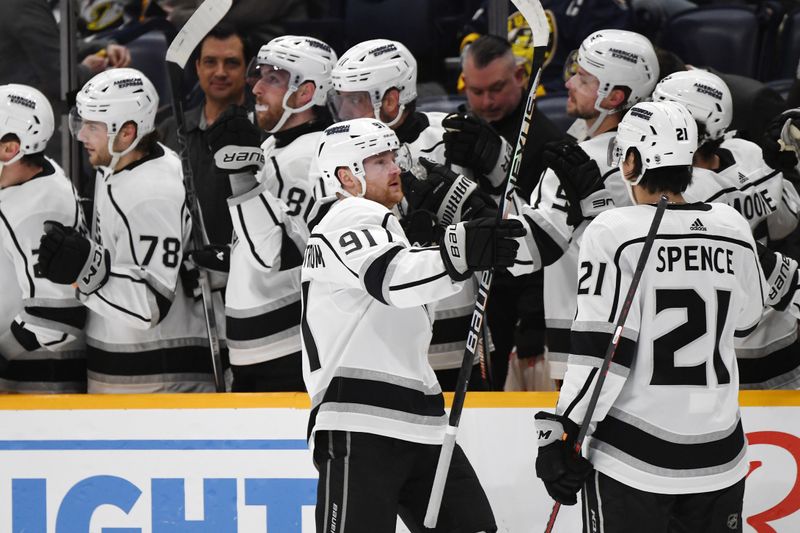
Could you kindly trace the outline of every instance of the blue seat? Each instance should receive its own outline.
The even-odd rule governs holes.
[[[162,32],[154,31],[144,34],[126,44],[131,54],[131,67],[141,71],[148,77],[155,87],[159,96],[159,106],[166,106],[170,104],[170,89],[165,58],[168,45],[166,38]]]
[[[800,8],[796,8],[785,16],[781,32],[778,38],[778,51],[776,55],[778,62],[775,78],[780,79],[795,78],[798,64],[800,60]]]
[[[466,105],[466,97],[462,95],[446,95],[444,96],[420,97],[417,101],[417,110],[421,112],[437,112],[450,113],[457,112],[460,105]]]
[[[568,96],[565,94],[559,94],[555,95],[538,97],[536,101],[536,107],[564,134],[576,119],[567,115],[566,110],[566,104]]]
[[[675,53],[683,59],[685,63],[700,66],[710,66],[722,72],[741,75],[753,78],[758,78],[758,60],[761,40],[759,20],[753,10],[742,6],[711,5],[678,13],[667,21],[658,44],[662,47]]]
[[[424,79],[435,74],[437,69],[441,69],[443,58],[437,29],[434,24],[433,0],[345,0],[344,28],[345,44],[347,48],[365,40],[383,38],[402,42],[417,59],[420,77]]]

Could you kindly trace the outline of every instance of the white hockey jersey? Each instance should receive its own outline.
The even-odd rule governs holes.
[[[228,200],[236,238],[231,251],[231,268],[226,289],[226,319],[228,342],[231,364],[240,366],[259,363],[300,352],[300,265],[308,234],[306,222],[315,202],[313,191],[318,175],[315,153],[319,137],[326,124],[322,122],[311,122],[271,136],[261,145],[267,162],[259,178],[260,184],[255,190]]]
[[[635,297],[592,419],[598,423],[583,449],[598,471],[639,490],[670,495],[714,491],[733,485],[747,474],[746,445],[738,404],[738,373],[734,350],[734,336],[750,331],[759,321],[767,288],[755,249],[755,244],[745,219],[725,204],[686,204],[667,207]],[[577,312],[571,335],[571,355],[556,410],[581,425],[606,351],[655,212],[654,206],[641,205],[610,210],[599,215],[586,229],[579,257],[581,277],[578,285]]]
[[[3,295],[0,299],[0,356],[9,360],[8,366],[0,375],[0,392],[38,393],[51,392],[63,393],[86,392],[86,362],[83,330],[86,318],[86,308],[75,298],[75,290],[67,285],[56,284],[38,275],[34,268],[45,221],[56,221],[85,233],[84,219],[70,182],[56,163],[47,158],[44,168],[37,176],[21,184],[0,189],[0,282],[3,288]]]
[[[533,193],[530,206],[522,206],[519,211],[530,231],[521,241],[517,262],[510,270],[517,275],[545,267],[544,297],[547,332],[548,357],[553,377],[562,377],[569,349],[570,330],[575,314],[575,293],[578,276],[578,255],[587,221],[574,229],[566,223],[567,201],[556,175],[548,168]],[[797,212],[800,204],[793,186],[783,187],[784,178],[765,166],[757,145],[741,139],[728,139],[723,144],[723,168],[718,172],[694,168],[692,181],[683,197],[690,202],[725,202],[739,210],[754,230],[776,238],[788,234],[797,224]],[[591,159],[595,160],[604,179],[605,191],[593,200],[618,207],[632,205],[618,168],[609,168],[607,158],[608,143],[617,133],[607,132],[579,144]],[[772,338],[785,339],[787,319],[772,320],[759,325],[759,330],[766,330]],[[755,331],[754,341],[764,337]]]
[[[305,253],[302,275],[303,312],[302,327],[304,381],[311,397],[312,409],[309,425],[309,442],[313,443],[313,432],[317,430],[360,431],[424,444],[441,444],[446,423],[442,392],[427,357],[432,330],[433,317],[426,305],[459,292],[463,285],[447,276],[438,247],[419,248],[410,246],[396,217],[383,206],[362,198],[347,198],[335,202],[311,233]]]
[[[190,240],[191,218],[186,205],[180,158],[160,143],[151,154],[108,176],[98,173],[95,201],[95,213],[92,237],[109,251],[111,260],[110,276],[105,285],[91,295],[80,295],[80,299],[90,310],[87,326],[89,392],[192,392],[213,391],[212,367],[201,302],[188,297],[182,288],[179,273],[184,251]],[[217,300],[218,324],[222,326],[222,304]],[[220,327],[220,337],[224,339],[224,327]]]
[[[544,302],[547,333],[547,355],[554,376],[560,377],[563,373],[569,352],[569,333],[575,314],[575,291],[577,278],[578,253],[583,232],[588,222],[583,222],[576,230],[566,222],[568,206],[566,196],[554,171],[548,168],[533,191],[530,205],[521,206],[518,210],[520,214],[511,216],[522,220],[528,228],[528,234],[521,240],[516,264],[509,270],[516,275],[524,274],[544,268]],[[609,166],[607,160],[608,143],[617,132],[607,132],[578,144],[591,159],[595,160],[604,179],[606,195],[598,200],[618,206],[630,205],[630,199],[617,167]]]
[[[764,163],[760,146],[743,139],[725,139],[718,151],[721,167],[717,172],[694,168],[692,185],[683,196],[688,201],[724,202],[733,207],[747,220],[756,240],[783,239],[797,227],[800,200],[794,186],[779,172],[772,169]],[[800,348],[798,344],[797,321],[789,312],[782,312],[765,306],[762,318],[755,330],[745,337],[735,339],[742,389],[799,388],[800,384]]]

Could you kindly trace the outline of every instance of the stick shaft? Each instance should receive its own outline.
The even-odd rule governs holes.
[[[657,208],[649,229],[621,310],[615,326],[614,334],[608,346],[585,414],[575,444],[575,453],[581,453],[581,447],[597,405],[607,373],[621,338],[625,323],[645,267],[667,204],[667,198],[663,195],[658,203]],[[555,502],[546,526],[545,533],[551,533],[561,506],[560,502]]]

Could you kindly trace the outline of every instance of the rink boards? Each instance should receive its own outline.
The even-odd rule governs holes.
[[[68,396],[0,396],[0,533],[313,533],[313,510],[317,478],[305,440],[309,398],[304,394],[206,395]],[[534,474],[535,439],[532,421],[534,409],[554,406],[556,393],[470,393],[458,436],[488,493],[502,533],[542,531],[552,503]],[[800,532],[800,392],[742,392],[743,420],[750,444],[751,473],[748,479],[745,506],[745,532]],[[580,531],[578,508],[563,508],[554,531]]]

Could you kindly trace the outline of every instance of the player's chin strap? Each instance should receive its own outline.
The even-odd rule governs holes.
[[[105,178],[113,174],[120,159],[135,149],[141,137],[137,136],[131,144],[124,150],[120,152],[116,152],[113,150],[113,146],[117,133],[108,137],[108,148],[111,158],[109,165],[101,167]]]
[[[618,109],[606,109],[601,106],[601,103],[607,95],[603,94],[598,94],[597,100],[595,101],[594,108],[600,112],[600,113],[593,123],[592,126],[588,128],[585,135],[587,139],[592,137],[599,128],[606,118],[607,116],[621,111]]]
[[[380,117],[380,113],[381,105],[382,104],[373,105],[374,116],[378,121],[383,122],[386,126],[391,127],[395,125],[399,121],[402,116],[405,109],[405,104],[401,104],[395,117],[389,122],[384,122]]]
[[[338,177],[334,176],[338,183],[337,193],[345,197],[364,197],[366,190],[367,186],[366,181],[364,177],[356,174],[351,171],[352,175],[356,177],[361,186],[361,192],[356,195],[352,194],[344,189],[341,185],[341,183],[338,179]]]
[[[21,159],[25,154],[21,151],[19,151],[16,155],[6,162],[0,161],[0,176],[2,176],[2,173],[4,166],[10,165],[15,163]]]
[[[291,87],[284,95],[282,103],[282,106],[284,110],[279,120],[273,128],[265,130],[269,133],[277,133],[283,126],[292,114],[298,113],[306,110],[312,107],[314,104],[313,98],[306,104],[298,108],[293,108],[288,105],[288,100],[292,94],[296,92],[299,87],[299,86]]]

